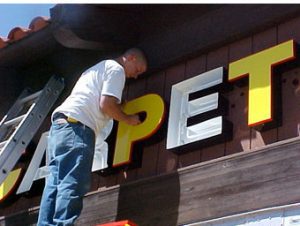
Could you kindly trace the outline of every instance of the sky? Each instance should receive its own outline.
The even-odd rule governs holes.
[[[16,4],[0,3],[0,36],[3,37],[7,37],[10,30],[14,28],[15,27],[19,27],[28,28],[31,21],[33,19],[38,16],[43,16],[50,17],[50,8],[52,8],[55,4],[21,4]]]

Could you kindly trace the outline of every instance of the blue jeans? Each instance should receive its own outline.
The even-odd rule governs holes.
[[[47,178],[41,202],[38,222],[37,226],[65,226],[74,225],[74,221],[79,217],[82,209],[83,197],[90,189],[91,171],[93,161],[95,141],[95,135],[92,129],[80,123],[58,123],[55,119],[50,128],[47,151],[50,160],[49,169],[50,174]]]

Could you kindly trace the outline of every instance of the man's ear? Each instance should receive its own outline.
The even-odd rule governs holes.
[[[128,54],[127,60],[128,59],[130,61],[135,61],[136,60],[136,56],[133,54]]]

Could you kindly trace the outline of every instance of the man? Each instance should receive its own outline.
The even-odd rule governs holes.
[[[141,123],[138,115],[128,115],[123,112],[121,106],[121,98],[126,78],[136,78],[147,70],[147,61],[141,50],[134,48],[128,50],[121,56],[113,60],[104,60],[94,66],[82,74],[73,89],[70,95],[52,114],[52,125],[49,134],[47,151],[50,160],[49,167],[50,174],[47,178],[41,202],[38,222],[38,226],[65,225],[73,225],[82,210],[82,201],[84,194],[88,192],[90,184],[90,178],[94,152],[95,140],[95,134],[98,134],[105,126],[108,121],[112,118],[118,121],[122,121],[130,125],[137,125]]]

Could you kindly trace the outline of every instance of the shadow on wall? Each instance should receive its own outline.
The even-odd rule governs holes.
[[[174,173],[171,175],[161,176],[161,177],[144,180],[126,185],[121,185],[120,188],[118,200],[117,214],[116,219],[119,220],[128,219],[141,226],[151,226],[155,225],[172,226],[176,226],[178,218],[178,211],[180,195],[180,186],[178,173]]]
[[[6,218],[5,219],[3,223],[1,220],[0,225],[3,226],[32,226],[36,225],[37,220],[38,216],[38,208],[37,210],[31,211],[25,211],[16,215],[12,215]]]

